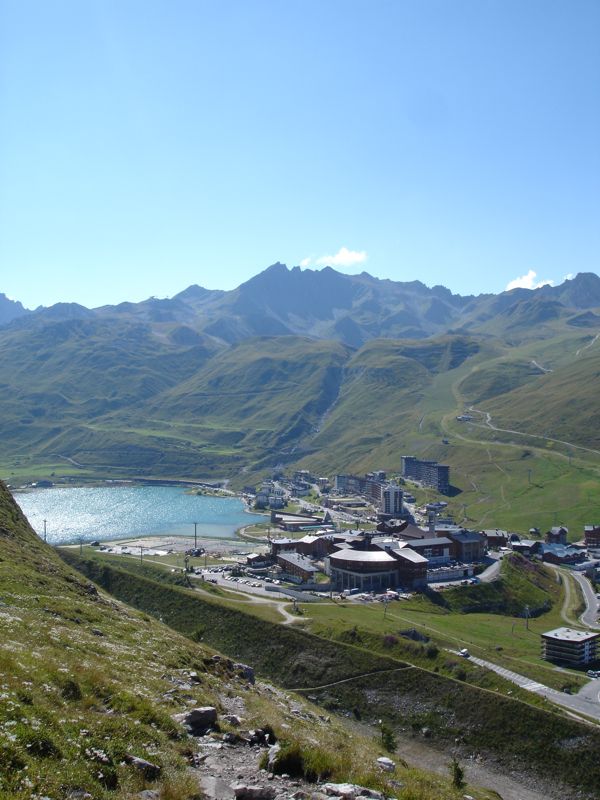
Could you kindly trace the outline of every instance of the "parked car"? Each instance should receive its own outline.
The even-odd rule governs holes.
[[[462,648],[459,652],[459,654],[461,657],[468,658],[470,657],[470,654],[467,648]]]

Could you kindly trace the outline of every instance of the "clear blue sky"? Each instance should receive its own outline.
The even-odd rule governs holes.
[[[68,300],[89,306],[175,294],[194,282],[210,288],[232,288],[275,261],[314,266],[330,261],[344,272],[367,271],[379,277],[444,284],[457,293],[501,292],[516,277],[531,285],[581,271],[600,271],[600,3],[596,0],[269,0],[0,0],[0,290],[30,307]]]

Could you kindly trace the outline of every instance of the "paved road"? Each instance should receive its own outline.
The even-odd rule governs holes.
[[[533,680],[493,663],[471,655],[470,660],[477,664],[493,671],[524,689],[533,692],[546,698],[552,702],[576,713],[581,713],[600,721],[600,679],[593,679],[581,689],[577,695],[570,695],[548,687]]]
[[[493,563],[486,568],[484,572],[480,573],[478,577],[480,582],[491,582],[497,579],[499,575],[502,561],[502,557],[494,555],[488,556],[494,559]]]
[[[593,588],[589,580],[583,575],[575,571],[571,571],[570,573],[580,586],[583,592],[586,603],[586,609],[580,617],[581,622],[588,627],[595,629],[600,630],[600,624],[598,624],[600,609],[600,603],[597,598]]]

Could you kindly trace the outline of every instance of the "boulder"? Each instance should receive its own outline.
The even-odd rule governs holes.
[[[194,735],[198,735],[203,733],[216,724],[217,720],[217,713],[216,708],[208,706],[206,707],[198,707],[182,713],[174,715],[174,719],[188,729]]]
[[[254,669],[246,664],[240,663],[236,663],[232,665],[236,671],[241,672],[245,679],[249,681],[251,684],[255,684],[255,676]]]
[[[200,778],[200,784],[204,797],[208,800],[231,800],[232,794],[231,786],[221,778],[215,776],[205,775]]]
[[[255,785],[249,786],[245,784],[237,784],[232,787],[233,789],[236,800],[274,800],[276,793],[276,789],[273,787],[266,787]]]
[[[268,751],[268,767],[267,767],[270,772],[273,772],[277,761],[278,755],[281,749],[280,743],[276,743],[270,747]]]
[[[324,791],[326,795],[336,797],[344,798],[344,800],[353,800],[360,795],[362,791],[362,787],[348,783],[326,783],[320,788]]]
[[[395,769],[396,765],[394,761],[387,757],[377,757],[377,763],[379,767],[387,771],[392,771]]]

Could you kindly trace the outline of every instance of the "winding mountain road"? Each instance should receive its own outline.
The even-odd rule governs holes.
[[[482,411],[472,406],[469,409],[470,412],[480,414],[486,419],[481,423],[472,422],[469,424],[479,427],[487,427],[496,432],[508,433],[514,435],[537,439],[564,445],[570,448],[579,450],[595,454],[600,456],[600,450],[590,448],[570,442],[547,436],[519,431],[512,429],[507,429],[501,428],[493,424],[491,414],[488,412]]]
[[[581,588],[586,604],[586,610],[580,615],[580,620],[583,625],[596,630],[600,630],[600,625],[598,622],[600,610],[600,603],[590,582],[585,576],[574,571],[570,572]]]

